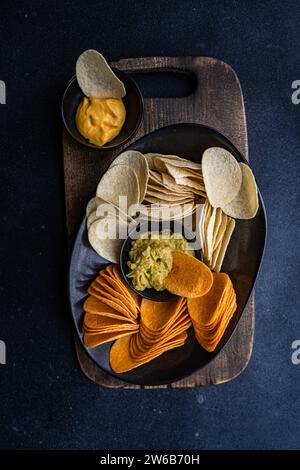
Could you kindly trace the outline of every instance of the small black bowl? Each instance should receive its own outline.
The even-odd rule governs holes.
[[[159,302],[164,301],[169,301],[178,297],[167,290],[157,291],[153,288],[142,291],[137,290],[134,286],[130,277],[128,277],[129,269],[127,263],[132,244],[132,241],[137,240],[142,233],[149,232],[160,232],[165,229],[169,229],[173,233],[181,233],[186,238],[189,243],[192,243],[196,241],[195,234],[178,220],[172,221],[142,221],[136,225],[134,229],[129,232],[128,236],[123,243],[120,252],[120,269],[123,277],[128,286],[139,295],[150,300]],[[195,250],[195,257],[202,261],[202,251],[199,249]]]
[[[70,135],[78,142],[88,147],[99,150],[110,150],[122,146],[132,138],[139,128],[143,114],[143,99],[140,91],[133,79],[127,74],[117,69],[113,69],[115,74],[123,83],[126,90],[126,94],[124,98],[122,98],[126,109],[126,118],[120,133],[111,141],[100,147],[91,143],[80,134],[77,128],[75,120],[77,108],[84,97],[84,95],[79,86],[75,75],[70,79],[63,95],[61,109],[63,122]]]

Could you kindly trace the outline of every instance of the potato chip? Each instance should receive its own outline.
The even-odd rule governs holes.
[[[177,163],[166,161],[164,164],[167,171],[169,175],[173,177],[176,183],[176,179],[179,178],[188,177],[186,178],[192,177],[203,182],[203,178],[201,166],[200,164],[197,164],[198,166],[197,170],[184,166],[179,166],[175,164]]]
[[[130,351],[130,342],[132,341],[133,335],[129,337],[129,336],[116,341],[111,348],[110,353],[110,364],[112,369],[117,373],[123,373],[137,367],[150,361],[170,349],[174,349],[183,345],[187,337],[186,331],[177,336],[176,341],[169,342],[157,349],[153,349],[146,355],[141,356],[138,359],[131,356]]]
[[[91,245],[98,255],[106,260],[116,263],[119,261],[119,255],[121,246],[124,239],[127,235],[127,223],[121,218],[109,214],[105,217],[96,219],[90,226],[88,232],[88,238]]]
[[[190,202],[189,204],[185,204],[181,205],[181,204],[169,206],[164,206],[156,204],[147,205],[143,204],[139,206],[139,210],[140,216],[142,220],[146,219],[158,221],[161,220],[174,220],[181,219],[190,215],[195,212],[196,206]]]
[[[213,273],[213,284],[210,290],[204,296],[197,298],[191,298],[187,300],[188,310],[192,320],[196,337],[198,341],[206,350],[210,352],[214,350],[223,336],[228,324],[236,309],[236,295],[230,279],[228,275],[224,273]]]
[[[83,307],[84,311],[88,312],[92,314],[98,314],[117,319],[122,319],[132,323],[136,321],[131,318],[125,310],[123,312],[115,309],[113,305],[109,305],[108,303],[104,302],[93,295],[90,295],[86,300]]]
[[[97,288],[97,290],[92,284],[88,289],[88,294],[99,300],[104,303],[111,307],[118,312],[122,313],[126,318],[131,318],[132,314],[131,310],[122,302],[118,299],[113,296],[103,289],[103,290]]]
[[[85,312],[83,324],[84,343],[89,347],[95,347],[106,342],[111,341],[129,334],[132,334],[138,331],[139,327],[138,314],[139,316],[139,304],[136,299],[136,294],[131,295],[125,287],[123,281],[119,280],[120,273],[118,267],[114,265],[110,265],[102,270],[97,278],[93,280],[88,289],[89,296],[84,303],[83,308]]]
[[[164,171],[165,167],[165,163],[171,164],[174,166],[181,167],[198,170],[201,170],[201,165],[190,160],[185,159],[181,157],[174,155],[163,154],[155,153],[149,153],[145,156],[152,161],[152,166],[156,167],[159,171]]]
[[[98,346],[107,342],[110,342],[129,335],[133,335],[131,330],[127,331],[124,331],[114,332],[99,334],[85,334],[84,337],[84,344],[89,348],[93,348]]]
[[[212,273],[213,283],[209,291],[204,295],[200,297],[187,300],[188,310],[193,322],[201,322],[201,324],[206,325],[212,324],[218,319],[220,306],[224,296],[227,290],[231,283],[230,279],[228,275],[224,273]]]
[[[131,336],[128,340],[118,341],[112,346],[110,353],[110,361],[112,369],[116,372],[121,373],[137,367],[153,359],[168,350],[173,348],[182,346],[187,338],[186,330],[191,326],[191,320],[187,312],[186,299],[180,298],[166,302],[156,302],[143,298],[141,304],[141,308],[140,329],[138,333]]]
[[[86,312],[84,319],[83,329],[87,328],[90,330],[94,330],[98,331],[106,330],[110,328],[119,328],[123,326],[129,327],[128,320],[126,319],[118,319],[104,315]],[[131,325],[135,327],[135,324]]]
[[[165,327],[172,322],[177,313],[180,309],[184,300],[181,298],[164,302],[156,302],[143,298],[141,304],[141,322],[148,328],[155,331],[159,330]]]
[[[121,164],[123,165],[118,164],[108,169],[99,182],[96,193],[98,198],[99,196],[106,201],[118,206],[120,202],[119,197],[123,196],[127,198],[126,202],[128,208],[132,205],[140,203],[140,192],[138,178],[136,173],[132,168],[127,165]]]
[[[133,219],[128,215],[124,213],[118,208],[110,203],[104,203],[97,206],[96,210],[90,212],[88,216],[87,217],[87,227],[88,231],[93,222],[108,216],[112,216],[112,218],[116,218],[117,217],[121,219],[126,225],[133,222]]]
[[[202,169],[206,192],[211,205],[214,207],[223,207],[234,199],[240,190],[242,182],[242,173],[240,165],[230,152],[220,147],[211,147],[204,151],[202,158]]]
[[[130,303],[133,307],[134,317],[136,318],[138,312],[140,307],[140,297],[133,291],[127,286],[122,278],[119,266],[115,265],[116,264],[111,264],[105,269],[100,272],[100,276],[104,278],[115,290],[123,295],[127,298]]]
[[[118,79],[103,56],[95,50],[90,49],[83,52],[79,57],[76,63],[76,77],[79,85],[83,93],[88,97],[103,98],[121,98],[125,96],[126,92],[124,84]]]
[[[221,270],[222,265],[226,252],[228,246],[236,223],[234,219],[229,218],[225,233],[224,234],[221,244],[220,250],[217,257],[216,262],[216,263],[213,269],[217,272]]]
[[[164,195],[159,197],[155,196],[152,195],[148,192],[144,200],[146,202],[148,202],[152,204],[158,204],[162,206],[166,206],[168,207],[178,205],[193,203],[194,199],[195,198],[183,198],[171,196],[166,196]]]
[[[108,203],[101,198],[99,197],[93,197],[88,203],[86,209],[86,215],[88,218],[91,213],[96,211],[99,205],[103,204],[107,204]]]
[[[119,164],[123,164],[130,168],[134,170],[138,178],[140,193],[139,202],[143,201],[146,193],[147,185],[149,177],[149,168],[147,160],[144,155],[140,152],[132,150],[133,151],[126,151],[122,153],[118,156],[116,158],[112,163],[110,167],[111,168]]]
[[[217,209],[212,207],[212,211],[209,219],[207,225],[206,230],[207,250],[207,256],[208,260],[210,260],[212,256],[213,245],[214,231],[215,225],[216,213]]]
[[[219,272],[221,269],[222,265],[231,237],[235,227],[235,220],[225,214],[221,208],[213,208],[207,198],[199,222],[199,234],[202,247],[203,257],[204,262],[211,268],[209,269]]]
[[[239,163],[242,173],[242,183],[240,189],[238,193],[232,201],[225,205],[222,205],[222,209],[228,216],[239,219],[250,219],[254,217],[257,213],[259,205],[257,185],[256,184],[254,176],[249,166],[243,163]]]
[[[193,193],[203,197],[206,197],[206,193],[205,188],[203,183],[196,180],[194,180],[190,178],[183,177],[181,178],[177,178],[176,181],[179,186],[189,187],[193,192]]]
[[[174,294],[185,297],[198,297],[207,293],[211,287],[213,280],[212,274],[209,268],[204,263],[189,255],[175,250],[172,254],[173,262],[171,271],[164,280],[164,284],[167,289]]]
[[[111,282],[109,282],[102,276],[98,276],[93,282],[91,285],[93,287],[97,290],[101,291],[103,295],[107,295],[114,296],[115,300],[119,302],[125,306],[129,311],[138,313],[137,312],[137,307],[134,302],[133,304],[133,299],[127,296],[125,291],[119,291],[112,286]]]

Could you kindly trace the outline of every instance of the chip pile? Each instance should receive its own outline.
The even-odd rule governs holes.
[[[98,254],[105,259],[114,263],[118,263],[121,244],[128,233],[128,227],[132,227],[135,222],[131,215],[131,209],[137,206],[143,201],[146,191],[149,174],[149,169],[147,161],[142,153],[135,151],[127,151],[120,154],[113,162],[98,184],[96,195],[89,202],[86,209],[88,236],[91,245]],[[124,195],[124,207],[120,204]]]
[[[140,314],[140,328],[137,333],[117,340],[111,348],[110,355],[110,361],[111,367],[115,372],[120,373],[126,372],[150,361],[168,350],[182,346],[187,338],[187,330],[191,325],[191,320],[187,310],[186,299],[182,298],[166,302],[155,302],[145,299],[142,300]]]
[[[87,224],[90,242],[99,255],[117,264],[120,240],[97,240],[98,224],[112,221],[117,218],[121,227],[134,222],[135,215],[119,206],[118,201],[119,194],[127,195],[129,204],[138,205],[141,216],[151,215],[152,219],[178,218],[194,214],[197,203],[205,201],[198,227],[203,254],[203,262],[183,252],[174,251],[172,268],[164,281],[165,287],[179,298],[168,302],[155,302],[145,299],[139,302],[139,297],[129,289],[122,279],[117,265],[110,265],[101,272],[88,289],[89,296],[84,305],[85,312],[83,329],[85,345],[93,347],[116,339],[110,350],[110,367],[117,373],[126,372],[150,361],[166,351],[183,345],[187,337],[187,331],[192,323],[197,340],[203,348],[210,352],[214,351],[222,337],[237,307],[235,290],[228,275],[220,271],[236,223],[234,219],[249,219],[255,216],[259,207],[258,192],[254,177],[248,165],[239,162],[224,148],[214,147],[204,151],[201,165],[173,155],[144,154],[134,151],[123,152],[112,164],[98,185],[96,197],[91,200],[87,208]],[[110,205],[104,218],[97,213],[97,207],[104,202]],[[173,211],[170,217],[170,207]]]
[[[193,325],[196,337],[201,346],[211,353],[216,347],[223,335],[229,322],[233,315],[237,307],[236,296],[232,283],[228,275],[224,273],[213,273],[213,283],[211,289],[204,296],[196,298],[189,298],[187,301],[188,309]]]
[[[207,199],[202,210],[199,226],[199,230],[204,262],[214,271],[219,272],[221,269],[225,254],[236,224],[235,220],[224,213],[221,208],[212,207],[208,199]]]
[[[83,324],[84,342],[87,347],[92,348],[99,345],[136,332],[139,328],[139,297],[127,287],[122,279],[118,266],[111,264],[100,272],[99,276],[92,282],[88,289],[89,296],[85,302],[83,307],[85,312]]]
[[[206,196],[201,167],[200,163],[196,163],[174,155],[166,155],[154,153],[144,154],[147,159],[150,170],[148,183],[141,213],[145,215],[149,214],[152,219],[174,219],[182,217],[186,217],[195,211],[197,199]],[[151,209],[151,214],[148,210]]]

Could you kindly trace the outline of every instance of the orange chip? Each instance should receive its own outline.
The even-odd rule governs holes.
[[[223,336],[228,324],[234,313],[237,307],[236,300],[236,295],[231,281],[228,275],[224,273],[213,273],[213,284],[209,292],[205,295],[198,298],[188,299],[188,310],[192,320],[197,340],[206,350],[210,352],[214,350]]]
[[[117,327],[122,327],[123,325],[127,326],[131,324],[126,319],[122,319],[110,317],[102,314],[95,314],[87,312],[86,311],[84,318],[84,328],[88,327],[88,328],[93,330],[106,329],[114,326]]]
[[[159,330],[167,326],[172,321],[174,316],[179,312],[182,305],[185,299],[179,298],[174,300],[163,302],[157,302],[153,301],[143,298],[141,304],[141,322],[148,328],[155,331]]]
[[[96,314],[105,315],[111,317],[125,319],[130,322],[134,322],[134,320],[130,319],[128,316],[123,314],[119,311],[118,311],[104,302],[92,296],[89,296],[86,300],[83,307],[85,311]]]
[[[89,348],[93,348],[102,344],[133,334],[130,330],[125,332],[117,332],[98,334],[85,334],[84,337],[84,344]]]
[[[189,298],[199,297],[205,295],[210,289],[213,283],[213,279],[211,271],[204,263],[193,257],[185,253],[178,251],[174,251],[172,254],[173,260],[172,269],[165,279],[164,282],[165,287],[171,292],[177,295]]]
[[[191,326],[191,321],[187,311],[186,299],[179,298],[168,302],[154,302],[144,298],[141,303],[141,323],[139,332],[133,335],[129,338],[123,338],[119,340],[112,346],[110,354],[110,360],[112,369],[119,373],[125,372],[150,361],[166,351],[183,345],[187,337],[186,330]]]
[[[130,352],[130,343],[133,339],[134,335],[125,337],[120,339],[115,342],[111,348],[110,353],[110,363],[111,367],[114,371],[118,373],[122,373],[130,370],[148,362],[152,360],[156,357],[170,349],[182,346],[186,339],[187,335],[186,331],[175,337],[173,342],[166,343],[159,348],[153,349],[147,353],[137,358],[133,357]]]
[[[130,309],[122,302],[108,293],[104,290],[96,289],[93,284],[88,288],[88,293],[93,297],[108,305],[112,308],[113,308],[117,311],[130,318],[134,319],[134,315]]]

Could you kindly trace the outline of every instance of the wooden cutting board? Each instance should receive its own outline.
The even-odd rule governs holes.
[[[242,90],[238,79],[233,69],[223,62],[212,58],[202,57],[147,57],[124,59],[110,64],[115,67],[130,73],[165,72],[176,72],[193,74],[197,81],[197,87],[194,93],[186,97],[174,98],[145,98],[144,114],[141,126],[133,141],[160,127],[181,122],[201,123],[215,128],[228,137],[248,160],[247,128]],[[85,212],[85,207],[88,201],[94,194],[98,181],[120,149],[110,152],[100,152],[86,148],[76,143],[64,130],[63,139],[65,194],[67,228],[70,246]],[[206,367],[186,378],[163,388],[196,387],[226,382],[236,377],[246,368],[252,354],[254,326],[254,300],[252,296],[233,336],[222,352]],[[100,386],[116,388],[141,388],[111,377],[94,363],[87,355],[75,337],[76,351],[80,366],[85,375]]]

